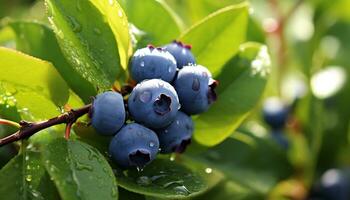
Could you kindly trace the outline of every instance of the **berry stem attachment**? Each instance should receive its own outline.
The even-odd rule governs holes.
[[[61,115],[42,122],[31,122],[21,121],[18,125],[10,122],[10,124],[15,125],[20,128],[19,129],[18,131],[6,137],[0,139],[0,147],[13,142],[27,138],[44,129],[60,124],[67,124],[66,131],[66,136],[65,136],[67,139],[67,128],[69,131],[68,130],[69,134],[72,124],[76,122],[77,119],[86,114],[90,111],[91,107],[91,104],[89,104],[77,109],[73,109]],[[0,122],[7,123],[8,125],[9,120],[1,120]],[[68,137],[69,139],[69,135],[68,133]]]
[[[5,125],[13,126],[17,128],[20,128],[21,126],[19,123],[12,121],[4,119],[0,119],[0,124]]]
[[[70,136],[71,130],[73,123],[71,122],[72,123],[68,123],[66,124],[65,135],[65,139],[68,140],[69,140]]]

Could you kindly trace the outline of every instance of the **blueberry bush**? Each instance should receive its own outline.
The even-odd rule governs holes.
[[[215,200],[261,200],[265,199],[316,200],[350,200],[350,99],[349,68],[350,2],[346,0],[285,0],[90,0],[0,0],[0,196],[4,199],[118,200],[160,200],[164,199]]]

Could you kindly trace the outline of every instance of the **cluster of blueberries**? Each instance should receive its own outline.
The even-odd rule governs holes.
[[[105,92],[97,95],[92,105],[90,115],[91,119],[91,123],[98,133],[109,136],[114,136],[110,143],[109,150],[110,155],[113,161],[123,168],[127,168],[134,167],[141,168],[154,160],[158,152],[163,153],[182,153],[191,141],[193,130],[193,123],[190,115],[195,115],[206,111],[209,107],[216,99],[216,95],[214,90],[218,82],[214,80],[207,68],[196,64],[195,58],[191,52],[191,46],[182,43],[177,40],[163,47],[155,47],[150,45],[135,52],[130,62],[130,72],[133,79],[137,84],[130,93],[124,97],[118,92]],[[129,119],[128,123],[125,122]]]
[[[288,148],[289,145],[286,137],[283,133],[283,131],[286,125],[287,121],[289,117],[290,110],[291,108],[285,104],[282,100],[276,97],[271,97],[267,99],[266,99],[263,106],[263,118],[266,123],[271,129],[271,135],[274,140],[280,145],[284,148]]]

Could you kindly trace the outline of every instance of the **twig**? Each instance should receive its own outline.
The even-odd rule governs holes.
[[[60,124],[67,124],[67,127],[72,125],[77,119],[86,114],[89,113],[89,112],[91,108],[91,104],[90,104],[78,109],[72,109],[72,110],[57,117],[41,122],[36,122],[32,123],[30,122],[22,121],[19,123],[20,127],[20,129],[16,132],[4,138],[0,138],[0,147],[13,142],[23,139],[27,138],[40,131],[49,127]]]
[[[21,126],[19,123],[12,121],[4,119],[0,119],[0,124],[4,125],[8,125],[13,126],[18,128],[22,127]]]

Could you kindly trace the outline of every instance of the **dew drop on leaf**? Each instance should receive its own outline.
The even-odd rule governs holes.
[[[117,191],[115,187],[112,187],[111,194],[112,197],[116,197],[117,195]]]
[[[152,184],[152,180],[147,176],[141,176],[136,180],[138,181],[136,181],[138,185],[144,186],[148,186]]]
[[[68,20],[72,28],[73,32],[78,33],[82,31],[82,26],[74,17],[70,16],[69,15]]]
[[[118,14],[119,17],[123,17],[123,13],[121,9],[120,11],[119,9]]]
[[[178,186],[174,187],[174,190],[176,194],[185,195],[186,195],[186,196],[190,194],[190,191],[184,186]]]
[[[32,181],[32,175],[28,174],[30,175],[26,175],[25,179],[27,179],[25,180],[29,182]]]

